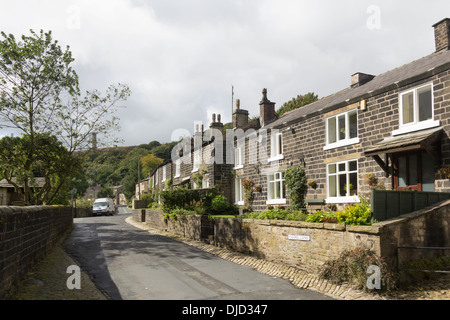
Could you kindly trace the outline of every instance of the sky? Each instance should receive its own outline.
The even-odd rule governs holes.
[[[29,29],[52,31],[53,37],[64,47],[68,44],[75,60],[73,66],[79,77],[80,89],[105,91],[110,84],[125,83],[131,88],[131,96],[118,111],[121,129],[116,135],[124,146],[138,145],[152,141],[170,142],[174,131],[182,129],[193,133],[195,123],[201,123],[208,128],[212,113],[221,114],[222,123],[230,122],[236,99],[240,99],[240,107],[249,111],[251,117],[258,115],[262,89],[267,88],[269,100],[276,103],[276,108],[300,94],[313,92],[322,98],[349,87],[352,73],[360,72],[377,75],[418,59],[434,52],[434,35],[433,24],[450,16],[450,4],[448,0],[410,1],[358,0],[335,1],[323,0],[164,0],[18,0],[12,1],[0,0],[0,30],[18,37],[23,34],[29,35]],[[12,133],[1,129],[0,136]]]

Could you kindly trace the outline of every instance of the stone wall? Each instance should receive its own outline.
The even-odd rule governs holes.
[[[337,224],[268,220],[259,220],[220,218],[215,218],[215,244],[272,261],[277,261],[316,273],[324,262],[338,257],[343,250],[363,247],[372,250],[392,263],[396,262],[397,246],[450,247],[450,232],[449,228],[450,214],[450,201],[446,201],[424,209],[370,226],[349,226]],[[407,258],[403,255],[401,259],[414,258],[410,252]],[[424,254],[424,250],[415,252],[419,254]]]
[[[232,218],[214,218],[214,242],[216,246],[224,247],[271,261],[279,262],[302,269],[309,272],[316,273],[327,260],[338,258],[342,251],[362,247],[372,250],[378,255],[383,257],[390,263],[395,263],[397,256],[397,247],[402,246],[431,247],[450,247],[450,199],[418,211],[368,226],[356,226],[326,223],[314,223],[291,221],[269,220],[259,220]],[[176,219],[171,216],[165,218],[163,212],[157,209],[133,210],[133,219],[139,222],[143,222],[155,228],[196,240],[201,240],[201,232],[202,224],[200,216],[188,215],[178,215]],[[408,259],[416,259],[420,255],[429,253],[436,257],[436,252],[424,251],[410,251],[402,252],[401,261]]]
[[[176,217],[169,215],[165,216],[162,210],[158,209],[141,209],[137,210],[133,210],[132,216],[135,221],[142,222],[149,225],[154,228],[195,240],[200,240],[201,236],[201,216],[195,215],[176,215]]]
[[[34,265],[48,254],[58,242],[61,238],[71,227],[73,222],[72,213],[72,208],[68,207],[38,206],[32,206],[30,207],[0,207],[0,299],[4,298],[13,291],[25,274],[31,270]]]

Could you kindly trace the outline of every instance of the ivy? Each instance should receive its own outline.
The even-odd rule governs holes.
[[[295,210],[301,210],[305,208],[305,197],[307,190],[307,181],[305,172],[303,168],[299,166],[294,166],[285,171],[284,177],[285,181],[288,192],[290,200],[290,206]]]

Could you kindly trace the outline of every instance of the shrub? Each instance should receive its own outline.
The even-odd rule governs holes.
[[[304,201],[307,190],[308,183],[307,181],[305,172],[303,168],[299,166],[295,166],[290,168],[285,171],[284,176],[285,182],[289,196],[290,202],[291,207],[296,210],[300,210],[305,208],[305,201]]]
[[[221,195],[216,195],[213,199],[211,203],[211,210],[213,214],[219,214],[232,213],[232,214],[236,213],[237,209],[236,207],[232,205],[228,202],[227,198]]]
[[[246,179],[241,181],[242,184],[244,193],[244,197],[245,209],[249,211],[252,211],[252,205],[254,198],[254,190],[255,184],[253,180],[251,179]]]
[[[243,218],[255,219],[282,220],[305,221],[306,217],[305,213],[301,211],[291,210],[287,210],[276,208],[268,210],[261,212],[250,212],[244,215]]]
[[[153,199],[152,194],[148,193],[145,193],[140,195],[140,200],[148,200],[153,201]]]
[[[357,225],[371,225],[371,207],[369,202],[364,198],[360,196],[360,203],[356,203],[351,205],[344,210],[337,213],[337,219],[340,224]]]
[[[298,210],[292,210],[288,209],[285,217],[284,219],[286,220],[295,221],[306,221],[307,215],[304,211]]]
[[[306,222],[323,223],[337,223],[338,221],[337,217],[337,213],[333,211],[329,212],[320,211],[315,213],[314,213],[307,216],[306,221]]]
[[[380,267],[381,277],[381,290],[388,291],[396,289],[398,282],[398,276],[388,265],[383,258],[376,255],[373,251],[359,247],[355,249],[343,251],[337,259],[328,261],[324,264],[320,272],[320,276],[323,278],[339,284],[346,282],[352,285],[357,289],[369,290],[366,285],[369,274],[366,273],[369,266],[374,265]]]
[[[178,208],[182,208],[184,209],[192,204],[192,203],[201,201],[207,210],[210,208],[212,200],[217,194],[218,190],[215,188],[197,190],[195,189],[177,188],[173,190],[162,191],[160,194],[163,205],[163,210],[166,212],[170,212],[174,209]]]

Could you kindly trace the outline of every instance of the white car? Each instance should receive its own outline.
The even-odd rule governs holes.
[[[94,216],[99,215],[114,215],[115,211],[115,205],[112,199],[110,198],[99,198],[94,201],[93,208],[93,214]]]

